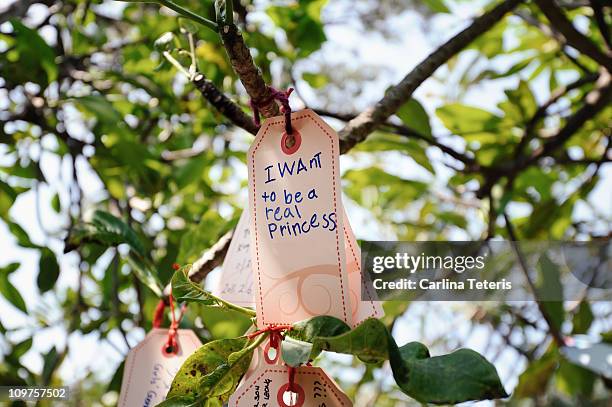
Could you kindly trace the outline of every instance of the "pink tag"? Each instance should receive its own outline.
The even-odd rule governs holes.
[[[282,407],[317,407],[352,406],[352,402],[325,373],[321,368],[317,367],[304,366],[297,368],[295,372],[293,392],[289,392],[289,369],[285,366],[269,366],[261,365],[236,391],[230,398],[228,405],[230,407],[277,406]]]
[[[347,216],[344,211],[344,237],[345,245],[349,287],[351,298],[353,326],[357,326],[366,319],[371,318],[382,318],[384,313],[380,302],[374,300],[369,288],[369,284],[365,285],[365,297],[368,300],[361,300],[362,281],[361,266],[361,253]]]
[[[179,329],[177,335],[179,349],[177,354],[167,353],[163,350],[168,337],[168,329],[154,328],[138,345],[130,350],[126,359],[118,407],[127,407],[154,406],[165,400],[175,375],[189,355],[202,345],[199,339],[192,330],[184,329]]]
[[[287,324],[319,315],[330,315],[342,319],[350,325],[352,320],[342,232],[341,201],[338,156],[338,136],[323,120],[309,109],[291,115],[296,138],[289,148],[284,133],[284,118],[278,117],[265,120],[248,153],[249,181],[249,200],[251,216],[251,249],[255,276],[257,320],[259,328],[272,325]]]
[[[252,268],[250,246],[251,241],[250,236],[250,219],[248,210],[244,210],[241,215],[233,236],[222,266],[222,271],[219,283],[212,293],[225,300],[243,306],[254,307],[254,297]]]

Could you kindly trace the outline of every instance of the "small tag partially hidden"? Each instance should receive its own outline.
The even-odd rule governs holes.
[[[384,312],[380,302],[375,301],[370,290],[369,284],[363,284],[362,278],[361,261],[361,252],[349,222],[346,212],[344,212],[344,238],[346,254],[346,266],[348,277],[349,289],[351,293],[351,302],[352,308],[353,326],[356,326],[368,318],[383,318]],[[367,300],[362,300],[362,289],[365,291],[363,297]]]
[[[218,285],[212,293],[227,301],[243,306],[254,307],[254,296],[252,266],[250,247],[250,220],[248,208],[242,212],[234,233],[222,266],[221,276]]]
[[[230,398],[228,406],[233,407],[271,406],[288,407],[317,407],[352,406],[352,402],[325,373],[320,367],[303,366],[295,369],[293,392],[289,392],[289,368],[285,366],[267,366],[263,364],[242,384]]]
[[[165,352],[164,347],[168,337],[168,329],[154,328],[138,345],[130,350],[126,359],[118,407],[143,407],[154,406],[165,400],[175,375],[189,355],[202,345],[199,339],[191,329],[179,329],[176,334],[179,347],[177,354]]]
[[[273,325],[288,324],[319,315],[336,316],[351,325],[352,314],[345,262],[339,168],[339,153],[338,136],[326,123],[311,110],[305,110],[290,115],[294,134],[290,137],[284,134],[284,118],[266,119],[248,152],[249,182],[249,203],[251,215],[251,246],[256,296],[257,321],[260,328]]]

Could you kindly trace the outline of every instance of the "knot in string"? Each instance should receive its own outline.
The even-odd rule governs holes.
[[[271,325],[264,328],[265,329],[258,330],[247,335],[247,338],[250,340],[264,333],[269,332],[272,342],[272,337],[283,340],[282,339],[281,331],[291,330],[293,326],[289,325],[279,324],[281,325]]]
[[[182,305],[178,319],[176,317],[174,307],[174,301],[171,289],[167,300],[161,299],[158,303],[155,310],[152,324],[153,328],[160,328],[163,322],[165,308],[169,304],[171,316],[171,323],[168,332],[168,337],[163,348],[164,352],[168,353],[177,354],[179,349],[178,342],[178,329],[180,322],[183,318],[186,307],[186,303]],[[175,270],[181,269],[179,265],[175,263],[171,266]]]
[[[281,106],[281,111],[285,117],[285,130],[287,134],[291,135],[293,132],[291,121],[291,108],[289,102],[289,97],[294,89],[290,87],[285,91],[281,91],[269,86],[266,88],[269,90],[270,96],[260,102],[256,103],[252,100],[250,100],[249,104],[253,112],[253,120],[258,128],[261,124],[259,111],[260,107],[268,105],[272,100],[276,100]]]

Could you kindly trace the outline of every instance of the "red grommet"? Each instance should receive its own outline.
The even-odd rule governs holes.
[[[287,132],[283,132],[281,139],[281,149],[285,154],[290,155],[296,152],[299,148],[301,144],[301,135],[294,127],[292,135],[288,135]],[[295,140],[292,146],[287,146],[287,142],[291,137]]]
[[[293,383],[293,392],[297,394],[297,399],[293,405],[286,404],[283,397],[289,390],[290,383],[287,383],[280,387],[277,396],[277,402],[280,407],[300,407],[304,404],[305,400],[305,393],[301,386],[297,383]]]

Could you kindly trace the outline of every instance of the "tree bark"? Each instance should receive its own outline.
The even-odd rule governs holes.
[[[473,21],[471,25],[453,37],[431,54],[411,71],[403,80],[389,90],[384,97],[373,106],[365,110],[347,124],[340,132],[340,137],[344,143],[341,151],[345,152],[357,143],[364,140],[376,127],[383,123],[405,103],[410,99],[414,91],[441,66],[462,50],[475,39],[490,29],[508,13],[520,4],[523,0],[506,0]]]

